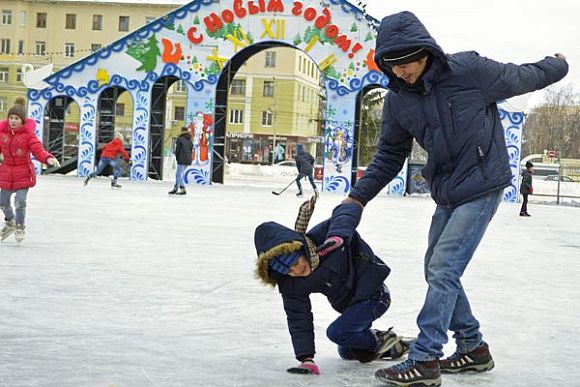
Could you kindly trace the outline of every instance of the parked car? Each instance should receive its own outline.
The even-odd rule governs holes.
[[[545,180],[548,181],[558,181],[558,176],[559,177],[561,182],[574,182],[574,180],[568,176],[562,175],[548,175],[550,176],[546,176]]]
[[[272,167],[274,172],[274,175],[285,176],[297,176],[298,172],[296,166],[296,162],[293,160],[285,160],[287,161],[282,161],[273,165]]]

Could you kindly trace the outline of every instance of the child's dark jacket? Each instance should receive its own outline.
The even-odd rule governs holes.
[[[281,293],[296,357],[300,359],[307,355],[311,356],[315,354],[313,320],[309,295],[313,293],[321,293],[325,295],[334,309],[340,313],[353,304],[367,300],[381,288],[390,271],[387,265],[374,255],[373,251],[354,230],[360,220],[362,209],[357,204],[342,204],[335,209],[332,218],[313,227],[306,235],[315,245],[321,245],[328,236],[338,236],[344,239],[344,245],[320,259],[320,265],[307,277],[292,277],[271,271],[267,265],[269,261],[282,253],[305,248],[307,244],[305,236],[293,230],[274,222],[263,223],[256,229],[255,244],[259,255],[257,275],[263,282],[273,285],[277,284]]]

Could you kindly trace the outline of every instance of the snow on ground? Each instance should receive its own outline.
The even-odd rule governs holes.
[[[29,194],[26,241],[18,248],[12,238],[0,245],[0,387],[41,386],[46,387],[195,386],[378,386],[372,375],[379,368],[393,363],[381,362],[364,364],[339,360],[334,347],[325,337],[325,328],[337,315],[322,297],[313,297],[320,376],[295,376],[284,371],[295,363],[279,294],[259,284],[253,277],[255,255],[253,229],[262,221],[275,220],[292,226],[301,200],[294,197],[294,186],[281,196],[273,196],[270,190],[284,187],[286,180],[249,185],[242,180],[206,187],[189,187],[187,197],[167,197],[172,182],[135,183],[124,180],[122,190],[112,190],[106,178],[93,179],[86,188],[78,177],[39,177],[39,184]],[[463,280],[496,362],[496,368],[487,374],[444,376],[444,386],[532,386],[577,385],[580,378],[576,357],[580,341],[579,316],[580,304],[580,208],[530,204],[531,218],[520,218],[518,204],[502,204]],[[433,202],[423,197],[380,197],[369,203],[358,231],[393,269],[387,281],[393,296],[392,308],[375,325],[379,328],[393,327],[402,334],[416,335],[415,319],[426,293],[421,266]],[[342,196],[323,193],[311,223],[325,219]],[[455,348],[448,344],[447,355]]]

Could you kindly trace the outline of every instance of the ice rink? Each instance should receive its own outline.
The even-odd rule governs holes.
[[[122,190],[111,190],[108,178],[93,179],[86,188],[78,177],[40,177],[38,185],[28,193],[27,238],[19,248],[12,237],[0,245],[0,386],[94,387],[261,386],[379,386],[373,375],[377,369],[394,364],[388,362],[362,363],[342,361],[325,335],[325,329],[337,315],[322,297],[313,297],[320,376],[289,375],[285,370],[295,362],[279,294],[253,279],[255,256],[252,232],[261,221],[274,220],[292,227],[301,199],[296,199],[294,186],[281,196],[273,196],[270,191],[284,187],[285,182],[248,185],[241,182],[205,187],[189,187],[187,197],[168,197],[172,182],[134,183],[121,179]],[[580,368],[576,357],[580,346],[580,208],[530,204],[531,218],[519,218],[519,204],[502,204],[462,281],[496,362],[496,368],[487,374],[443,376],[443,386],[580,386]],[[392,308],[375,324],[379,329],[394,326],[398,334],[417,335],[415,320],[426,290],[421,266],[434,202],[425,197],[380,197],[368,204],[358,231],[393,270],[387,281],[393,297]],[[310,226],[328,217],[343,196],[323,193]],[[455,347],[448,343],[445,354],[451,354]]]

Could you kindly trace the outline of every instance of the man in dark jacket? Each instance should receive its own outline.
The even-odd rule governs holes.
[[[376,378],[393,386],[421,385],[437,386],[441,384],[441,373],[490,370],[494,365],[487,344],[483,341],[478,322],[473,315],[460,280],[502,198],[503,189],[509,185],[512,178],[502,125],[495,102],[543,88],[564,78],[569,66],[561,53],[530,64],[519,65],[499,63],[483,57],[472,51],[446,55],[415,15],[407,11],[384,17],[379,28],[374,61],[389,78],[389,92],[385,97],[380,141],[374,159],[345,201],[358,203],[362,207],[379,193],[397,174],[411,150],[413,138],[428,152],[428,162],[422,171],[437,207],[432,219],[424,267],[428,289],[425,302],[417,320],[420,331],[417,341],[412,345],[408,360],[395,366],[377,371]],[[457,346],[456,351],[450,358],[440,360],[449,329],[453,331]]]
[[[311,293],[321,293],[326,296],[333,308],[341,314],[327,329],[327,337],[338,345],[339,354],[342,358],[367,362],[381,358],[394,359],[404,355],[410,344],[391,331],[379,331],[371,328],[372,322],[385,313],[390,304],[390,296],[384,281],[390,272],[389,267],[380,260],[354,230],[360,219],[363,210],[357,204],[344,204],[337,207],[333,213],[333,218],[317,225],[305,234],[274,222],[266,222],[256,228],[254,239],[258,255],[256,275],[263,283],[273,286],[278,285],[281,294],[296,358],[301,364],[287,370],[292,373],[320,373],[314,361],[315,349],[313,319],[310,297]],[[326,247],[331,241],[341,246],[327,254]],[[317,250],[316,245],[324,246]]]
[[[173,195],[186,195],[184,176],[185,169],[191,164],[192,160],[193,144],[191,135],[186,127],[182,127],[181,133],[177,139],[174,152],[177,161],[176,180],[174,187],[168,194]]]
[[[304,148],[303,144],[297,144],[297,152],[295,158],[296,164],[299,174],[296,179],[296,183],[298,187],[298,191],[297,196],[302,196],[303,194],[302,187],[300,182],[304,177],[308,177],[311,185],[316,195],[318,194],[318,190],[314,181],[313,172],[313,165],[315,161],[314,157],[308,152]]]
[[[528,195],[533,194],[532,175],[534,171],[534,166],[532,162],[528,161],[526,163],[526,169],[522,173],[522,178],[521,182],[520,191],[523,197],[523,201],[520,212],[520,216],[530,217],[531,216],[528,212],[527,208],[528,200]]]

